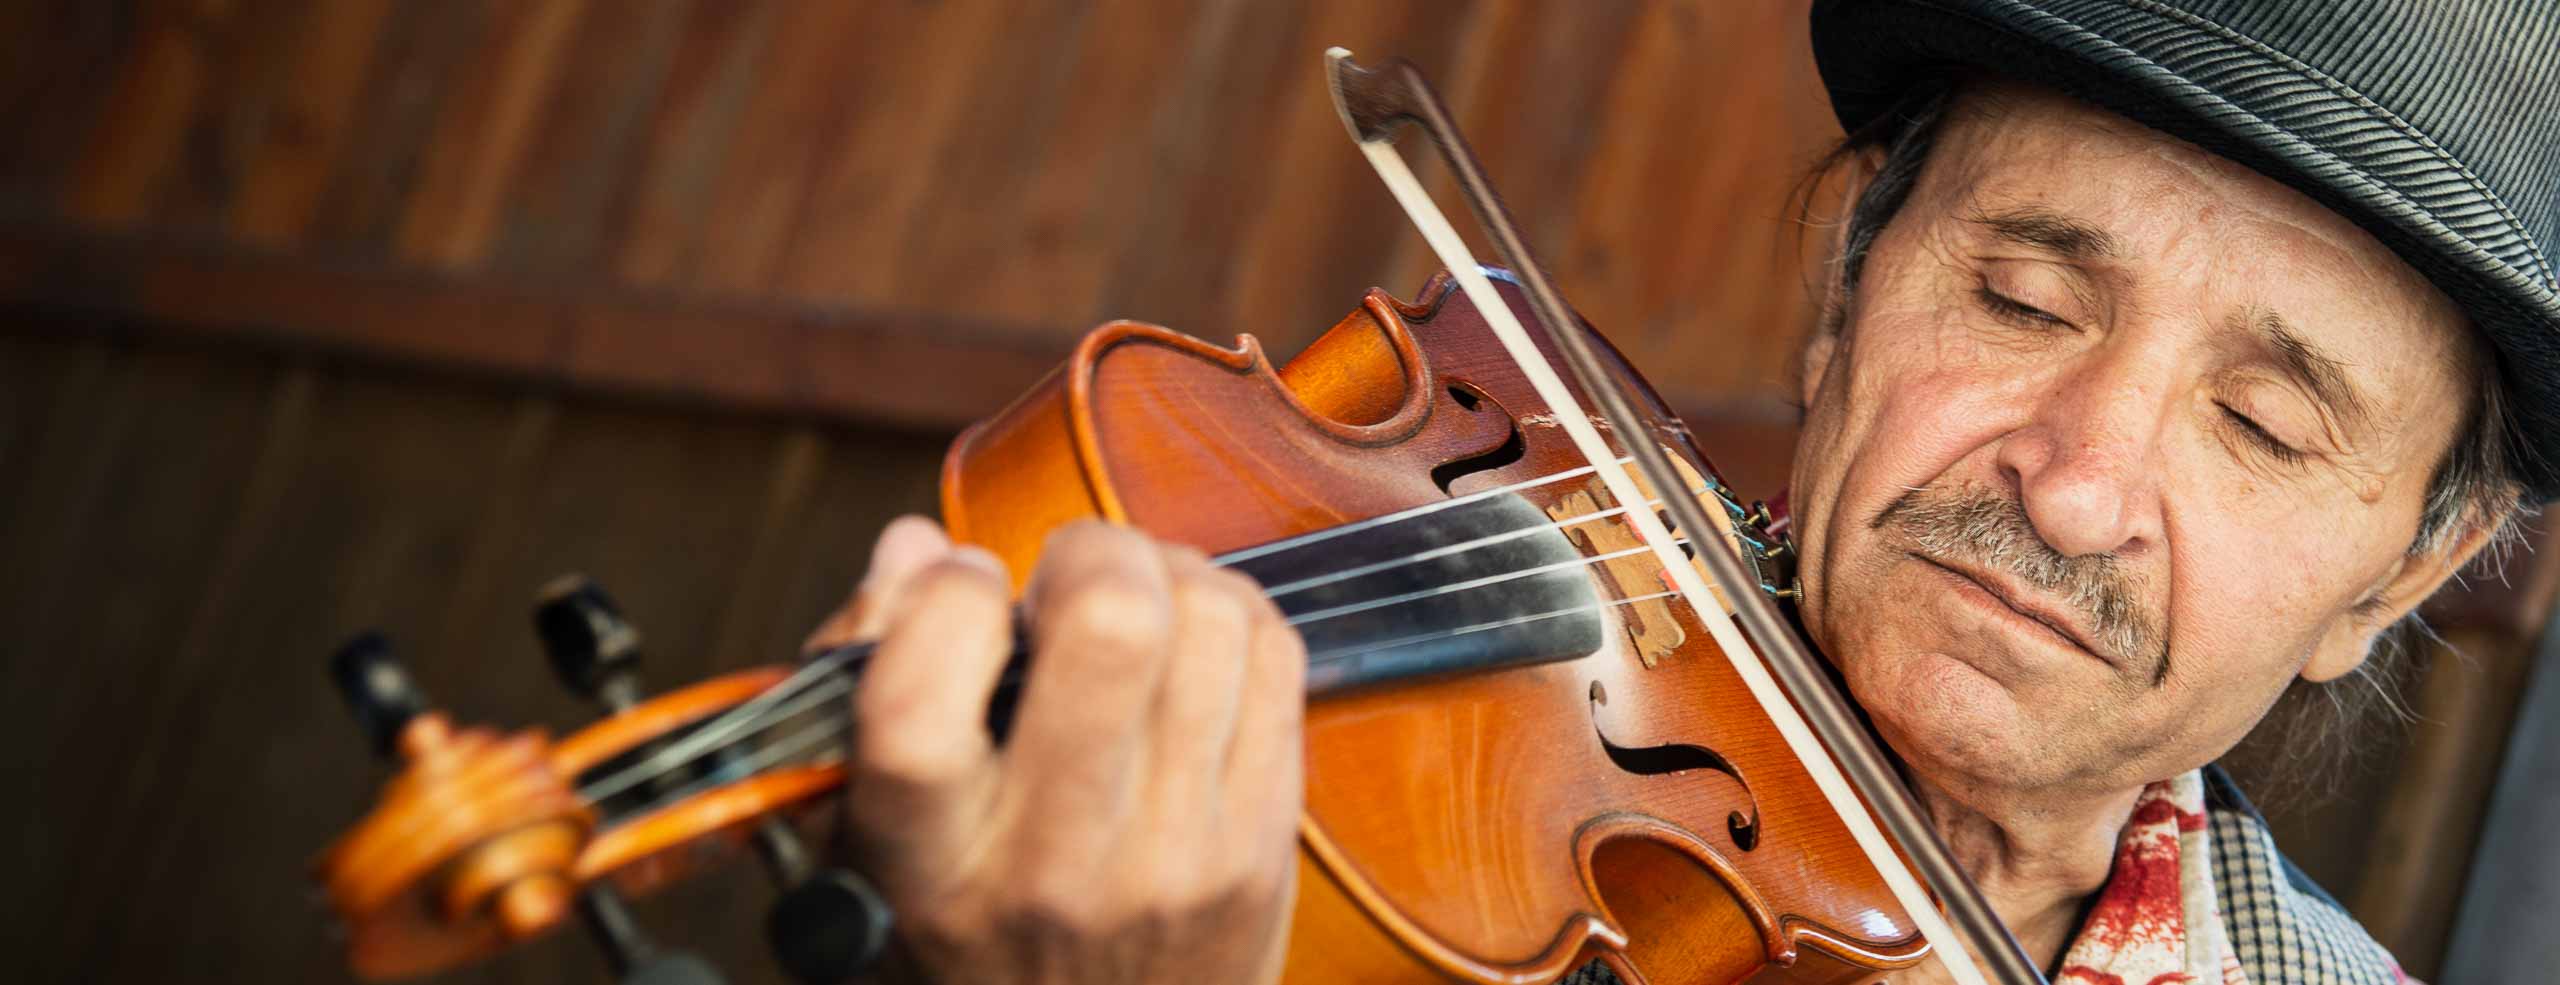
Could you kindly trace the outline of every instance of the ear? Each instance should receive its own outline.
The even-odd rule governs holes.
[[[2490,544],[2495,528],[2492,524],[2470,524],[2461,536],[2435,550],[2421,554],[2404,554],[2367,599],[2341,616],[2315,645],[2313,654],[2299,674],[2303,679],[2317,683],[2331,681],[2353,671],[2366,660],[2378,635],[2408,615]]]
[[[1840,261],[1848,249],[1849,221],[1858,200],[1876,177],[1884,156],[1880,149],[1869,148],[1852,153],[1838,160],[1808,193],[1815,198],[1834,197],[1834,211],[1823,224],[1828,233],[1820,238],[1824,252],[1814,259],[1814,269],[1826,270],[1815,325],[1801,353],[1798,406],[1810,406],[1836,351],[1846,322],[1849,293],[1845,278],[1846,267]],[[1825,186],[1836,186],[1835,196],[1824,196]]]

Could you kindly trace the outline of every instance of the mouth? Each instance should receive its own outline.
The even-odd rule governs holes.
[[[2042,635],[2067,648],[2077,650],[2113,667],[2118,661],[2093,645],[2075,621],[2058,608],[2040,603],[2011,581],[1994,574],[1952,564],[1913,551],[1908,555],[1958,582],[1960,592],[1968,588],[1980,594],[1979,601],[1996,604],[2031,633]]]

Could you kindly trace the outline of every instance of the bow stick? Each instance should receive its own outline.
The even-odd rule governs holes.
[[[1655,513],[1635,509],[1626,516],[1652,550],[1912,919],[1958,981],[1967,985],[2044,985],[2044,980],[1949,852],[1842,696],[1731,549],[1702,546],[1723,538],[1699,536],[1697,552],[1766,661],[1763,665]],[[1464,198],[1527,294],[1531,309],[1609,428],[1628,439],[1623,450],[1655,489],[1685,488],[1669,459],[1607,370],[1521,237],[1465,141],[1419,70],[1398,58],[1372,70],[1354,63],[1347,50],[1337,47],[1326,52],[1330,93],[1347,130],[1383,180],[1618,502],[1643,502],[1645,497],[1563,381],[1498,295],[1458,233],[1420,185],[1393,144],[1401,125],[1417,125],[1456,178]],[[1670,495],[1662,503],[1682,531],[1716,531],[1696,498]],[[1894,841],[1907,850],[1919,878],[1895,854]],[[1931,889],[1947,906],[1952,926],[1931,901]]]

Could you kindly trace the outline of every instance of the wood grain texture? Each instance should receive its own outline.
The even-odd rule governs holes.
[[[1148,0],[1053,3],[772,0],[174,0],[25,0],[0,13],[0,551],[0,629],[15,686],[0,701],[47,806],[24,824],[26,917],[5,924],[38,978],[341,980],[284,882],[367,776],[310,665],[341,630],[380,621],[439,656],[432,686],[483,712],[567,721],[583,713],[528,673],[521,596],[543,576],[604,561],[680,673],[723,663],[709,651],[786,647],[845,591],[880,520],[932,502],[932,460],[949,430],[1003,406],[1104,319],[1138,317],[1222,343],[1247,330],[1284,356],[1318,335],[1367,287],[1409,291],[1435,266],[1362,172],[1311,83],[1323,45],[1415,58],[1434,75],[1561,285],[1686,415],[1741,489],[1774,489],[1788,466],[1788,362],[1810,315],[1807,263],[1785,194],[1834,129],[1803,43],[1804,2],[1438,0],[1425,4]],[[2449,609],[2441,625],[2480,624],[2471,661],[2443,660],[2418,695],[2431,724],[2328,802],[2278,814],[2285,843],[2422,969],[2454,892],[2439,863],[2468,845],[2466,799],[2504,733],[2477,702],[2506,695],[2541,615]],[[765,891],[746,873],[662,908],[693,939],[749,939]],[[496,978],[551,981],[594,974],[580,946],[541,946]],[[119,818],[134,772],[186,820]],[[725,963],[746,978],[763,958],[744,945]],[[176,717],[129,734],[117,721],[174,710]]]
[[[771,418],[698,416],[658,404],[560,397],[363,364],[171,345],[162,337],[28,327],[0,334],[1,654],[13,685],[0,695],[0,737],[11,744],[10,774],[43,794],[11,814],[8,830],[22,861],[3,911],[27,981],[348,980],[299,882],[306,862],[378,778],[319,669],[343,634],[368,625],[391,631],[429,692],[470,720],[568,726],[594,714],[551,681],[526,621],[535,588],[560,571],[588,570],[621,599],[648,638],[647,679],[664,686],[788,653],[853,583],[872,535],[892,514],[929,508],[942,440]],[[736,982],[780,981],[758,941],[768,889],[750,866],[648,902],[641,915],[670,944],[708,949]],[[572,937],[543,942],[496,967],[441,980],[551,982],[601,979],[593,949]]]
[[[1775,400],[1808,306],[1783,200],[1795,173],[1834,129],[1812,80],[1799,2],[1548,5],[1499,0],[1245,2],[1170,0],[908,3],[490,0],[195,0],[151,5],[125,22],[36,7],[15,15],[65,44],[0,74],[0,121],[21,144],[77,136],[72,159],[24,146],[0,172],[0,200],[26,204],[0,222],[50,224],[404,271],[459,273],[445,288],[460,295],[534,278],[597,293],[637,287],[718,298],[941,314],[1001,326],[1011,344],[1056,354],[1101,320],[1136,317],[1212,337],[1252,330],[1282,352],[1301,347],[1367,286],[1414,287],[1433,267],[1343,138],[1321,88],[1318,53],[1340,43],[1370,58],[1408,56],[1436,74],[1564,286],[1668,391]],[[284,334],[373,348],[379,338],[314,310]],[[84,102],[66,80],[82,65],[106,81]],[[934,367],[887,365],[881,375],[913,377]]]
[[[1916,962],[1926,947],[1696,615],[1679,603],[1661,610],[1686,630],[1654,661],[1614,645],[1569,661],[1387,684],[1311,700],[1306,721],[1308,800],[1300,831],[1305,873],[1286,981],[1547,981],[1597,958],[1622,969],[1648,954],[1725,981],[1808,950],[1861,959],[1861,978]],[[1436,280],[1419,306],[1374,293],[1283,377],[1257,347],[1227,349],[1146,326],[1120,322],[1090,335],[1061,373],[956,444],[945,477],[945,511],[957,535],[1027,568],[1048,530],[1066,518],[1101,515],[1216,554],[1488,489],[1513,488],[1534,507],[1553,508],[1580,487],[1534,481],[1582,461],[1474,308]],[[1680,744],[1711,750],[1732,768],[1649,776],[1616,762],[1609,743],[1637,749]],[[1435,468],[1509,443],[1521,454],[1450,481]],[[1640,845],[1654,851],[1656,864],[1603,881],[1607,860]],[[1340,385],[1393,393],[1394,407],[1360,405],[1321,392]],[[1625,378],[1657,427],[1672,419],[1637,379]],[[1711,904],[1739,914],[1730,923],[1678,919]],[[1686,435],[1662,430],[1642,438],[1692,456]],[[1317,410],[1356,407],[1350,420]],[[1634,924],[1655,936],[1631,941]]]

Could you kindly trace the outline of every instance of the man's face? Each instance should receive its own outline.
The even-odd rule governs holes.
[[[2324,680],[2354,669],[2374,635],[2438,585],[2480,541],[2422,557],[2410,555],[2431,470],[2455,439],[2473,359],[2459,310],[2372,237],[2293,190],[2194,147],[2075,102],[2025,89],[1990,88],[1959,99],[1909,200],[1877,239],[1839,326],[1808,351],[1806,425],[1793,484],[1804,566],[1805,617],[1887,739],[1926,779],[1956,795],[2108,792],[2172,775],[2216,757],[2241,737],[2296,675]]]

